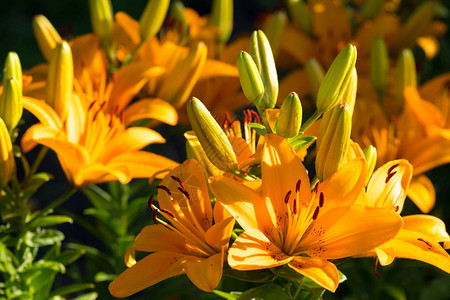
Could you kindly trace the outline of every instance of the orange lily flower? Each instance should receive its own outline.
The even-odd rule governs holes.
[[[40,123],[34,125],[27,130],[22,139],[22,148],[25,153],[29,151],[38,143],[46,146],[55,151],[68,180],[77,187],[113,180],[118,180],[122,183],[126,183],[135,177],[150,177],[160,170],[176,166],[175,162],[159,155],[138,150],[152,143],[162,143],[166,140],[159,134],[151,129],[135,127],[125,128],[123,121],[112,114],[104,113],[101,108],[93,101],[89,107],[75,93],[69,104],[68,115],[65,123],[53,109],[43,101],[27,97],[23,99],[24,108],[28,110],[39,119]]]
[[[265,136],[265,145],[262,157],[262,187],[260,193],[228,177],[213,177],[210,184],[213,193],[217,198],[233,215],[245,231],[235,241],[229,251],[228,262],[231,267],[240,270],[253,270],[276,267],[287,264],[291,268],[301,274],[310,278],[321,286],[331,291],[335,291],[339,282],[337,267],[329,260],[352,256],[366,251],[384,243],[394,237],[403,225],[401,219],[396,213],[380,209],[360,206],[354,204],[364,185],[366,169],[364,159],[355,159],[344,166],[328,179],[314,187],[314,191],[310,192],[310,182],[305,168],[289,143],[278,135],[270,134]]]
[[[171,171],[163,180],[159,188],[158,196],[159,208],[149,202],[149,204],[154,212],[154,219],[157,224],[144,227],[125,256],[125,261],[129,268],[121,274],[110,284],[109,289],[112,295],[118,297],[126,297],[168,278],[186,273],[190,280],[201,290],[211,292],[218,284],[222,276],[223,263],[225,259],[230,236],[234,225],[234,220],[218,202],[212,209],[205,174],[200,164],[195,159],[190,159]],[[134,251],[151,252],[144,258],[136,262],[134,258]],[[162,215],[167,222],[158,218],[157,214]]]
[[[446,231],[444,223],[439,219],[433,216],[427,215],[410,215],[403,218],[403,226],[395,238],[391,240],[363,256],[377,256],[381,265],[387,265],[391,263],[395,257],[412,259],[422,261],[435,266],[450,274],[450,256],[444,249],[450,248],[450,237]],[[400,214],[406,197],[409,183],[413,173],[412,166],[408,161],[402,159],[389,162],[384,165],[375,171],[368,184],[367,189],[367,194],[364,193],[358,201],[360,204],[384,209],[388,211],[394,211]],[[438,243],[443,243],[443,247]]]

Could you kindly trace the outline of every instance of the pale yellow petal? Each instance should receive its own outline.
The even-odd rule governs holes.
[[[428,215],[411,215],[409,216],[403,217],[404,224],[403,229],[410,231],[419,233],[425,235],[429,238],[438,242],[450,242],[450,236],[446,231],[446,227],[444,222],[440,219],[436,217]]]
[[[407,192],[409,197],[417,206],[423,213],[427,213],[431,211],[435,204],[436,196],[434,187],[432,182],[427,176],[423,175],[417,175],[413,176]]]
[[[34,116],[38,118],[40,122],[49,127],[53,129],[58,129],[62,128],[62,122],[59,116],[49,105],[45,103],[45,101],[32,98],[28,97],[23,97],[23,108],[31,112]]]
[[[135,102],[128,106],[125,110],[125,124],[129,125],[134,122],[141,119],[152,119],[160,121],[170,125],[176,125],[178,120],[178,116],[176,111],[174,107],[167,102],[161,99],[157,98],[144,98]]]

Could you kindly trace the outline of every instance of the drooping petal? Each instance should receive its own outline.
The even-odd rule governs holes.
[[[427,176],[423,175],[417,175],[413,176],[407,192],[409,197],[417,206],[423,213],[427,213],[431,211],[435,204],[435,200],[436,196],[434,187],[432,182]]]
[[[183,254],[187,252],[186,244],[186,240],[178,233],[169,229],[161,224],[157,224],[153,225],[145,226],[137,236],[131,248],[138,251],[150,252],[167,251]]]
[[[219,251],[223,246],[227,246],[232,232],[235,221],[233,217],[229,217],[215,224],[206,232],[205,239],[208,244],[212,246]]]
[[[263,234],[263,233],[257,230],[250,230],[240,234],[229,250],[228,257],[228,262],[231,267],[238,270],[255,270],[276,267],[287,263],[294,258],[285,254],[276,246],[267,239]]]
[[[109,290],[112,295],[116,297],[126,297],[134,294],[140,291],[165,279],[181,274],[183,270],[182,266],[183,262],[183,256],[177,253],[169,252],[156,252],[158,253],[151,254],[140,260],[133,266],[129,268],[119,275],[109,286]]]
[[[33,149],[37,145],[37,141],[44,138],[57,138],[60,133],[60,130],[55,129],[42,124],[41,122],[30,127],[25,133],[21,140],[22,152],[26,153]]]
[[[125,124],[128,125],[138,120],[147,118],[157,120],[165,123],[171,125],[176,125],[178,118],[175,108],[166,101],[158,98],[144,98],[137,101],[126,107],[125,112]]]
[[[425,235],[429,238],[438,242],[450,242],[450,236],[446,231],[446,227],[444,222],[440,219],[436,217],[428,215],[411,215],[409,216],[403,217],[404,224],[403,229],[410,231],[417,232]]]
[[[89,165],[84,168],[80,168],[76,171],[69,171],[73,177],[73,183],[78,187],[86,186],[91,184],[117,180],[123,184],[128,183],[132,178],[129,171],[127,167],[122,165],[106,165],[99,163],[95,163]]]
[[[332,292],[333,292],[337,289],[339,282],[339,275],[336,266],[332,263],[323,259],[297,256],[292,260],[287,265],[299,273],[309,278],[324,288]]]
[[[27,97],[23,97],[23,108],[31,112],[35,117],[39,119],[40,122],[49,127],[57,130],[62,128],[62,122],[58,114],[54,110],[54,109],[47,104],[42,100],[38,100],[33,98]]]
[[[223,266],[224,252],[222,251],[206,259],[202,259],[188,260],[184,265],[185,270],[186,274],[195,286],[196,285],[199,289],[208,292],[210,292],[216,288],[222,276],[223,269],[222,266]]]

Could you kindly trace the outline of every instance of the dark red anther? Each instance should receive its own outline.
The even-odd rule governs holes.
[[[391,173],[395,168],[399,166],[399,164],[396,164],[392,166],[388,169],[387,174],[387,175],[391,174]]]
[[[173,218],[175,218],[175,215],[170,211],[166,209],[161,209],[159,210],[169,215]]]
[[[101,110],[102,109],[100,109],[96,111],[93,117],[92,121],[95,121],[97,117]]]
[[[153,211],[153,216],[152,216],[154,223],[154,224],[158,224],[157,217],[158,211],[156,210]]]
[[[387,184],[394,175],[397,174],[397,171],[395,171],[389,174],[388,175],[386,178],[385,183]]]
[[[422,242],[426,244],[429,248],[432,248],[432,244],[425,240],[421,238],[418,238],[417,240]]]
[[[289,201],[290,196],[292,191],[290,190],[289,190],[286,195],[284,201],[284,202],[286,205]]]
[[[250,110],[251,115],[254,119],[254,123],[260,123],[261,121],[260,117],[259,117],[258,113],[252,110]]]
[[[91,102],[88,108],[88,111],[90,111],[95,104],[97,102],[95,100]]]
[[[151,211],[153,211],[152,203],[153,201],[153,196],[154,198],[153,193],[149,198],[148,202],[148,206]]]
[[[312,219],[315,220],[317,219],[319,212],[320,209],[319,206],[317,206],[313,214]]]
[[[294,198],[293,207],[293,213],[296,214],[297,214],[297,200],[298,199]]]
[[[170,191],[168,187],[167,189],[167,187],[162,185],[155,186],[157,187],[155,188],[159,189],[163,190],[169,194],[169,196],[173,196],[172,195]]]
[[[314,186],[313,192],[314,190],[314,193],[318,193],[318,189],[319,189],[320,182],[316,182],[318,183]]]
[[[180,187],[178,187],[178,190],[182,193],[183,193],[186,198],[190,201],[191,199],[190,195],[187,191]]]
[[[374,266],[373,270],[375,275],[379,278],[381,278],[381,276],[378,272],[377,270],[378,264],[378,258],[377,258],[375,263]]]
[[[322,207],[323,207],[324,203],[324,196],[323,192],[321,192],[319,198],[319,206]]]
[[[185,190],[185,186],[182,180],[179,178],[175,176],[171,176],[172,179],[178,183],[181,188]]]
[[[394,211],[397,212],[401,209],[400,208],[397,204],[397,206],[395,206]]]
[[[301,180],[299,179],[296,184],[296,192],[297,194],[300,190],[301,184]]]
[[[251,119],[251,113],[249,118],[249,114],[248,110],[244,110],[243,112],[243,116],[244,124],[246,124],[250,123]]]

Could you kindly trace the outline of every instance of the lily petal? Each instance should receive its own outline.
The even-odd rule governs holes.
[[[339,276],[337,268],[334,264],[324,259],[297,256],[287,265],[299,273],[309,278],[315,282],[319,285],[332,292],[333,292],[337,289],[339,282]]]
[[[137,236],[131,248],[138,251],[151,252],[166,251],[183,254],[187,251],[185,239],[178,233],[169,229],[161,224],[145,226]]]
[[[403,217],[404,224],[403,229],[410,231],[416,232],[420,233],[437,242],[450,242],[450,236],[446,231],[446,227],[444,222],[440,219],[433,216],[427,215],[412,215],[410,216]]]
[[[216,250],[220,250],[222,247],[227,246],[232,232],[235,221],[233,217],[228,217],[220,222],[215,224],[206,232],[205,239],[208,244],[216,248]]]
[[[147,118],[157,120],[165,123],[171,125],[176,125],[178,118],[177,113],[174,107],[167,102],[161,99],[157,98],[144,98],[137,101],[126,107],[125,112],[125,124],[129,125],[135,121]]]
[[[216,288],[222,276],[223,268],[223,264],[224,252],[222,251],[206,259],[197,259],[193,261],[189,259],[184,265],[186,274],[195,286],[196,285],[200,289],[207,292],[210,292]]]
[[[31,112],[34,116],[38,118],[41,123],[53,129],[57,130],[62,128],[62,122],[58,114],[54,111],[52,107],[45,103],[45,101],[36,99],[29,97],[23,97],[23,108]]]
[[[436,196],[434,187],[432,182],[427,176],[423,175],[416,175],[418,176],[413,176],[408,190],[408,196],[417,206],[423,213],[427,213],[431,211],[435,204],[435,200]]]

